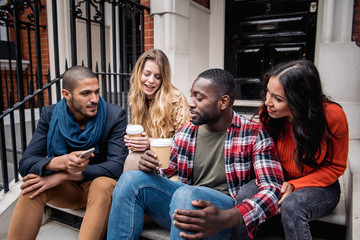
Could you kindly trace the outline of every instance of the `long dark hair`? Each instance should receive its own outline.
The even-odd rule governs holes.
[[[317,159],[321,156],[321,143],[324,139],[327,147],[326,155],[332,155],[332,143],[330,140],[330,135],[336,137],[331,133],[323,107],[323,102],[331,102],[323,93],[319,74],[317,69],[311,61],[305,60],[297,60],[278,65],[273,68],[264,75],[262,83],[262,99],[265,103],[268,82],[271,77],[277,77],[282,85],[285,93],[292,116],[291,122],[294,138],[297,145],[293,155],[298,168],[302,173],[305,165],[315,169],[319,166]],[[262,105],[260,112],[260,121],[264,124],[265,128],[269,131],[275,142],[284,134],[284,130],[285,118],[274,119],[269,116],[266,106]],[[329,162],[321,164],[327,164],[331,163],[331,156]]]

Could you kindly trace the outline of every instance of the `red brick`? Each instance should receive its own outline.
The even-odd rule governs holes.
[[[358,46],[359,46],[360,42],[360,33],[353,33],[353,40],[355,41]]]
[[[360,1],[356,0],[358,1],[355,1],[354,6],[355,11],[356,10],[360,10]]]
[[[195,2],[209,9],[210,9],[210,0],[192,0]]]
[[[360,24],[354,24],[353,28],[353,32],[356,33],[360,33]]]
[[[360,22],[360,11],[356,11],[355,13],[354,11],[354,22]]]
[[[150,5],[150,1],[148,0],[141,0],[140,2],[141,4],[149,7]]]

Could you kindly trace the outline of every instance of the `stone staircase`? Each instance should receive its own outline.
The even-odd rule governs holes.
[[[67,227],[77,232],[76,236],[78,235],[78,231],[80,228],[81,222],[83,218],[85,213],[85,209],[75,210],[68,209],[55,207],[49,204],[48,203],[45,213],[49,216],[44,216],[44,218],[48,217],[52,226],[51,228],[58,229]],[[159,240],[169,240],[169,232],[161,228],[154,223],[150,223],[145,226],[141,236],[142,236],[142,239]],[[42,229],[46,226],[45,232],[49,231],[47,226],[49,222],[40,228]],[[42,240],[39,235],[38,240]],[[72,239],[71,237],[66,239]],[[66,231],[71,231],[67,229]]]
[[[49,205],[48,205],[44,215],[43,224],[38,235],[37,240],[46,240],[51,238],[52,240],[69,239],[77,239],[79,230],[85,211],[84,209],[78,210],[74,210],[59,208]],[[318,240],[326,240],[331,239],[338,240],[345,239],[346,227],[341,225],[323,222],[321,221],[316,221],[311,224],[313,235],[313,239]],[[256,239],[259,240],[284,240],[284,238],[281,229],[282,229],[281,225],[266,224],[258,231]],[[159,227],[154,223],[145,225],[140,240],[169,240],[169,232]]]
[[[38,235],[37,240],[46,240],[50,239],[55,240],[70,239],[77,239],[81,222],[84,216],[85,209],[75,210],[60,208],[49,205],[46,206],[41,227]],[[345,239],[346,227],[342,225],[315,221],[311,228],[316,230],[313,239],[319,240],[334,239],[339,239],[337,240]],[[169,240],[169,232],[159,227],[156,224],[152,223],[145,226],[142,235],[141,240]],[[281,230],[282,227],[278,225],[276,226],[269,224],[265,224],[257,236],[256,240],[284,240]],[[3,229],[0,228],[0,240],[5,240],[7,235],[2,233]],[[335,211],[334,215],[341,213],[341,209],[343,206],[339,205],[340,209]],[[8,221],[10,220],[11,214],[8,214]],[[326,220],[331,221],[331,216]],[[340,221],[342,221],[342,216],[340,214]],[[12,209],[15,205],[15,202],[12,207]]]
[[[314,234],[313,239],[319,240],[332,239],[360,240],[360,206],[359,202],[360,196],[360,192],[358,187],[360,184],[360,161],[358,161],[360,154],[360,140],[354,140],[350,142],[350,147],[348,167],[345,173],[340,180],[342,191],[341,200],[337,207],[333,213],[317,221],[312,222],[312,231]],[[75,210],[56,208],[52,206],[48,206],[45,212],[41,229],[37,238],[38,240],[53,239],[51,240],[64,239],[77,239],[79,229],[85,210]],[[20,193],[20,189],[21,181],[17,183],[11,183],[11,189],[7,194],[0,193],[0,240],[6,239],[6,235],[10,219],[18,197]],[[160,228],[153,224],[145,226],[141,240],[162,240],[169,239],[169,232]],[[266,232],[266,234],[258,234],[256,239],[261,240],[280,240],[284,239],[281,232],[274,231],[281,229],[281,226],[268,225],[264,224],[263,231],[258,232]]]

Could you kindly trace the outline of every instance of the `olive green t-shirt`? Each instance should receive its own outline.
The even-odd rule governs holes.
[[[198,131],[196,142],[195,155],[194,159],[193,174],[193,181],[194,185],[199,186],[204,186],[212,188],[217,190],[225,194],[229,195],[228,187],[225,172],[225,157],[224,155],[226,132],[227,129],[217,132],[213,132],[208,130],[205,125],[200,125]]]

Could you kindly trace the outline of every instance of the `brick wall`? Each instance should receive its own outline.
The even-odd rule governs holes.
[[[355,0],[354,3],[354,7],[353,24],[353,33],[352,37],[355,42],[356,42],[357,46],[359,46],[360,48],[360,0]]]
[[[48,74],[48,69],[50,69],[49,52],[48,34],[46,0],[41,0],[41,4],[45,7],[41,9],[39,20],[39,26],[47,26],[44,28],[40,27],[40,40],[42,73],[43,76],[42,81],[43,85],[47,83],[46,75]],[[30,38],[30,45],[29,45],[27,36],[28,32],[24,30],[21,32],[22,38],[22,46],[23,60],[32,61],[33,65],[32,71],[34,78],[34,88],[35,90],[40,87],[36,85],[36,71],[37,65],[36,58],[35,31],[31,31]],[[28,8],[22,16],[22,20],[26,21],[27,15],[33,11]],[[46,90],[44,96],[45,105],[48,105],[48,95]],[[31,53],[31,60],[30,57],[30,51]]]
[[[24,97],[29,94],[28,90],[30,82],[30,77],[26,78],[26,72],[29,76],[32,72],[34,90],[35,90],[39,87],[36,84],[36,70],[37,66],[36,61],[35,33],[35,31],[30,31],[30,44],[28,38],[28,31],[23,28],[20,32],[22,60],[31,61],[32,63],[32,70],[31,72],[30,65],[27,66],[27,72],[23,71],[23,75]],[[50,67],[49,58],[48,35],[47,20],[46,4],[46,0],[41,0],[41,4],[45,6],[41,10],[39,18],[39,22],[40,26],[46,26],[46,28],[40,28],[40,41],[42,72],[43,75],[47,75],[48,71]],[[12,72],[10,75],[10,71],[2,71],[2,84],[3,91],[4,109],[10,108],[7,97],[8,98],[11,91],[13,94],[14,101],[16,104],[18,97],[17,87],[16,80],[16,69],[12,68]],[[26,8],[24,12],[21,16],[21,20],[25,22],[29,22],[28,17],[29,14],[33,14],[33,12],[30,8]],[[10,40],[15,42],[14,28],[10,28]],[[44,103],[48,106],[48,95],[46,90],[44,93]],[[43,77],[42,81],[43,85],[47,83],[47,78]],[[35,98],[35,103],[37,103],[37,98]],[[10,76],[12,77],[12,85],[11,81]],[[7,76],[3,75],[5,72]],[[6,76],[6,82],[4,80]],[[13,89],[10,87],[13,86]]]
[[[210,0],[192,0],[195,2],[209,9],[210,9]]]
[[[154,48],[154,29],[153,18],[154,17],[150,16],[150,12],[146,11],[145,10],[144,19],[144,42],[144,50],[146,51],[150,49]],[[150,7],[150,0],[141,0],[140,4]]]
[[[154,48],[154,27],[153,18],[154,17],[150,16],[150,12],[146,11],[145,10],[144,19],[144,23],[145,27],[144,32],[145,39],[144,40],[145,44],[144,47],[145,51],[150,50],[148,49]],[[192,0],[195,2],[207,8],[210,8],[210,0]],[[140,3],[146,6],[150,7],[150,1],[152,0],[141,0]]]

